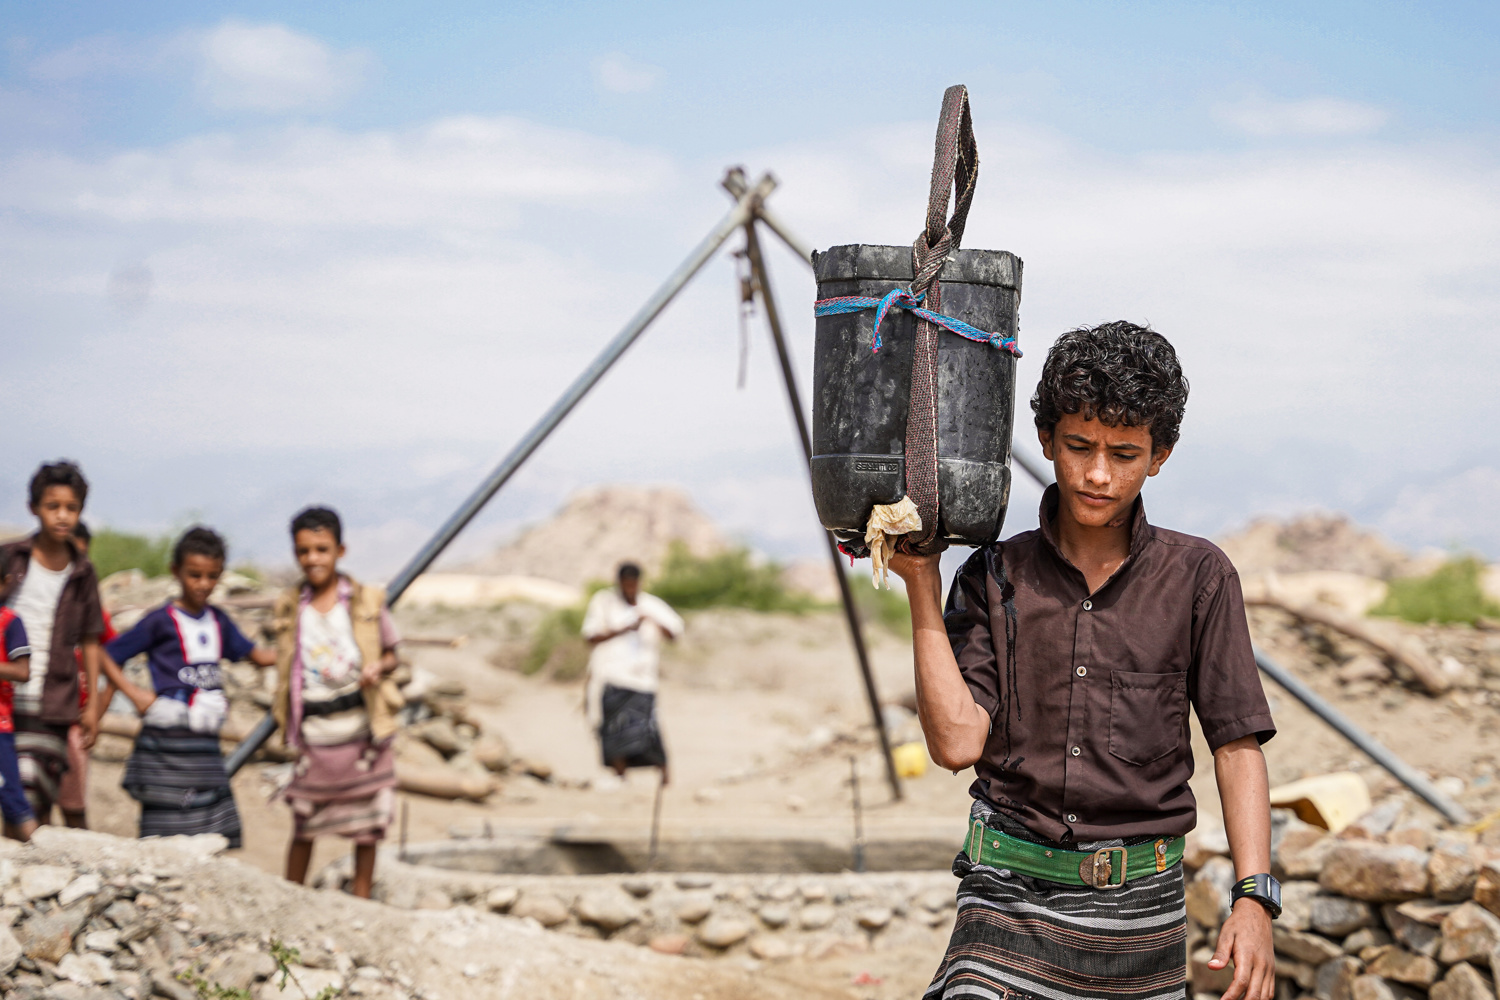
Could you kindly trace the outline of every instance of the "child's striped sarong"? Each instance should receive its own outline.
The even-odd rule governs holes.
[[[18,770],[28,799],[37,818],[43,822],[50,822],[52,808],[58,797],[61,779],[68,768],[67,751],[68,725],[44,722],[32,715],[16,712],[13,719]]]
[[[959,878],[956,920],[948,950],[923,999],[980,998],[987,1000],[1184,1000],[1186,988],[1186,918],[1183,873],[1180,865],[1136,879],[1113,891],[1041,880],[974,863],[962,853],[955,859],[954,872]]]
[[[310,840],[323,835],[344,836],[359,845],[374,845],[384,838],[394,813],[396,785],[393,736],[375,744],[367,733],[341,744],[303,746],[290,783],[284,793],[293,811],[295,840]]]
[[[164,728],[144,725],[138,735],[121,786],[141,804],[139,833],[141,837],[218,833],[226,836],[232,849],[241,846],[241,823],[219,747],[218,734],[199,733],[184,727]]]

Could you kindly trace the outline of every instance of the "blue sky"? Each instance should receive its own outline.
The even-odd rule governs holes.
[[[1467,546],[1500,557],[1490,499],[1500,487],[1493,393],[1500,295],[1500,13],[1492,4],[953,4],[937,22],[906,5],[250,4],[0,4],[0,333],[9,357],[0,374],[10,427],[0,446],[0,521],[23,522],[20,486],[41,457],[77,456],[95,479],[94,520],[159,531],[200,516],[225,527],[242,555],[279,560],[281,523],[297,503],[328,499],[349,515],[359,568],[387,573],[524,429],[724,209],[716,178],[732,162],[778,173],[777,208],[811,243],[906,242],[919,223],[937,101],[952,81],[970,86],[983,166],[968,245],[1009,248],[1025,258],[1023,388],[1053,335],[1074,324],[1118,317],[1152,321],[1179,345],[1195,387],[1181,450],[1149,492],[1154,518],[1210,535],[1264,512],[1341,508],[1410,545]],[[503,496],[464,545],[484,547],[591,481],[678,481],[733,530],[779,556],[817,551],[770,356],[756,340],[748,389],[736,393],[732,271],[718,261]],[[807,376],[812,282],[792,258],[772,259]],[[1011,525],[1033,523],[1035,496],[1020,488]]]

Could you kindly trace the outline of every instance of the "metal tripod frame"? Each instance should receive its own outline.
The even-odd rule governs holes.
[[[447,520],[387,586],[386,603],[393,606],[417,577],[425,571],[505,484],[733,234],[743,229],[753,282],[761,297],[805,458],[810,461],[811,447],[806,418],[757,235],[757,223],[763,223],[810,266],[810,254],[765,207],[765,200],[778,185],[773,176],[766,172],[752,188],[740,168],[727,171],[723,184],[736,203],[601,352]],[[832,535],[824,531],[828,553],[839,585],[845,613],[893,798],[903,797],[853,594]],[[231,776],[274,734],[277,724],[269,712],[224,762]]]

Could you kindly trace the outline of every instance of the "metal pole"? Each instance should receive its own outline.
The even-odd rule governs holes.
[[[746,191],[732,208],[587,368],[416,555],[388,585],[387,604],[394,604],[411,583],[425,570],[580,401],[712,256],[730,235],[752,217],[754,206],[777,186],[773,177],[766,173],[753,190]]]
[[[824,538],[836,579],[839,584],[846,619],[859,664],[866,695],[885,764],[887,777],[894,799],[901,800],[903,793],[892,755],[889,740],[850,582],[843,569],[843,562],[832,534],[824,530]],[[755,221],[753,216],[744,226],[747,252],[755,282],[759,285],[762,301],[782,372],[789,403],[797,426],[798,435],[809,470],[812,456],[811,440],[791,360],[782,331],[779,314],[757,238]],[[753,207],[759,213],[759,201]]]
[[[723,244],[738,229],[752,217],[755,206],[776,188],[776,180],[768,173],[755,186],[739,195],[736,204],[721,220],[587,368],[434,535],[388,585],[386,600],[392,606],[540,445]],[[273,734],[278,724],[269,712],[225,761],[226,772],[232,777]]]
[[[1463,825],[1471,822],[1471,817],[1465,809],[1434,786],[1427,778],[1365,732],[1290,672],[1272,660],[1256,647],[1253,653],[1258,667],[1280,686],[1453,823]]]
[[[1039,485],[1044,489],[1052,484],[1056,480],[1047,470],[1016,450],[1013,442],[1011,458],[1014,465],[1018,465]]]

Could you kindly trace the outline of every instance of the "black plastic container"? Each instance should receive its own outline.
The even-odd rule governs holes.
[[[820,521],[842,539],[862,539],[873,505],[897,502],[906,493],[904,452],[916,318],[909,311],[892,309],[882,323],[880,352],[872,351],[874,309],[816,318],[812,413],[812,486]],[[999,538],[1008,503],[1016,359],[1008,352],[945,331],[940,334],[938,360],[938,441],[939,533],[951,543],[981,547]],[[1010,252],[961,249],[952,255],[941,274],[941,311],[987,332],[1016,336],[1023,261]],[[812,255],[820,300],[840,296],[882,296],[913,281],[911,247],[846,245]]]

